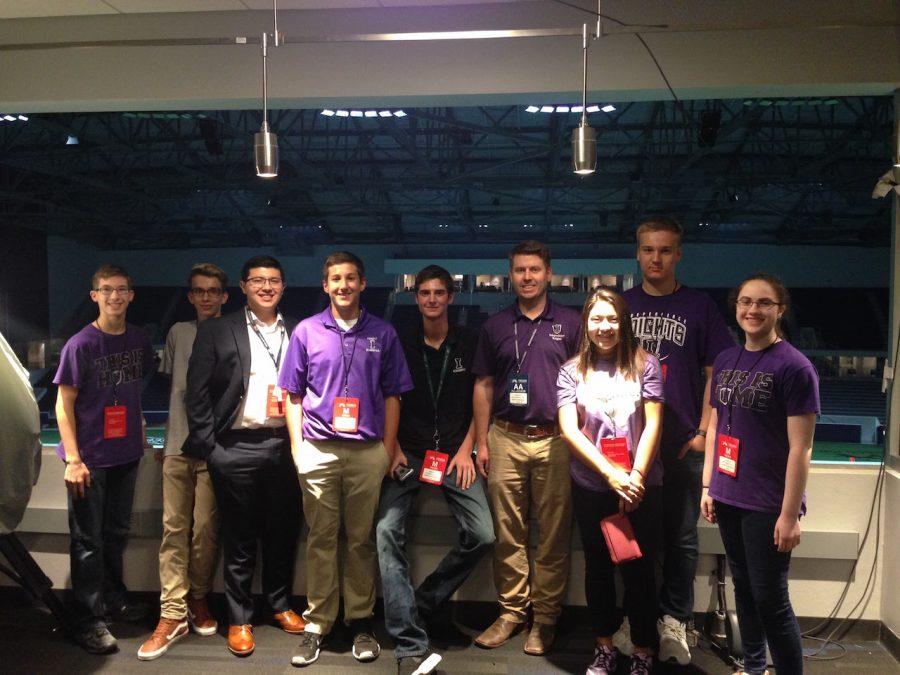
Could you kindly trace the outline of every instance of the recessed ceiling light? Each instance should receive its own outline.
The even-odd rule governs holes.
[[[334,116],[335,112],[329,109],[325,109],[321,111],[321,115],[326,116]]]
[[[599,111],[600,110],[600,106],[595,104],[596,105],[591,105],[586,108],[586,112],[589,113],[594,113]]]
[[[571,107],[567,106],[559,105],[561,106],[556,106],[555,112],[559,113],[569,113]]]
[[[377,116],[378,115],[377,111],[373,110],[369,110],[365,111],[364,116],[368,118],[373,118]]]
[[[359,118],[363,117],[363,112],[360,110],[351,110],[350,112],[350,116],[352,117]]]
[[[378,115],[383,118],[388,118],[392,116],[392,114],[390,110],[383,110],[378,113]]]
[[[543,113],[550,113],[554,112],[554,106],[549,105],[545,105],[540,108],[540,112]]]
[[[541,109],[537,106],[531,105],[525,108],[526,112],[531,113],[535,113],[539,111]]]
[[[398,111],[394,111],[393,115],[399,118],[407,116],[407,114],[402,110],[396,110]]]
[[[609,104],[606,105],[599,109],[606,113],[610,113],[616,110],[616,106]]]
[[[349,112],[346,110],[337,110],[335,114],[339,117],[343,117],[345,118],[349,116]]]

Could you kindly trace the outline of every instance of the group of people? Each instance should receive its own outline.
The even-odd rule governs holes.
[[[540,656],[552,649],[569,574],[571,522],[578,522],[585,559],[585,595],[596,646],[587,674],[615,673],[620,658],[630,657],[630,673],[649,673],[654,658],[688,664],[699,515],[719,525],[734,580],[746,673],[765,673],[767,641],[779,673],[802,672],[801,639],[786,587],[791,549],[797,545],[818,399],[817,373],[807,359],[783,339],[779,323],[788,305],[788,293],[775,277],[755,275],[738,286],[732,300],[746,343],[737,347],[712,299],[676,280],[682,228],[670,218],[655,218],[637,229],[637,255],[643,283],[621,294],[603,287],[592,292],[580,313],[547,297],[552,263],[546,245],[526,240],[509,251],[509,275],[516,302],[489,318],[478,333],[447,320],[455,289],[448,270],[433,264],[417,273],[414,290],[420,318],[398,330],[362,308],[366,268],[352,252],[334,252],[324,262],[321,282],[330,306],[298,323],[278,312],[286,281],[280,262],[269,256],[254,256],[240,270],[245,307],[222,317],[228,278],[215,264],[196,265],[190,272],[188,296],[197,319],[172,326],[159,370],[171,377],[170,413],[162,466],[164,513],[160,557],[161,607],[158,627],[138,651],[138,659],[156,659],[190,631],[211,636],[218,626],[207,604],[221,537],[230,652],[245,657],[254,651],[252,581],[259,547],[262,553],[261,584],[272,622],[300,638],[290,662],[299,667],[314,663],[342,608],[355,659],[370,662],[381,653],[372,625],[377,567],[380,571],[386,627],[394,642],[399,673],[429,673],[441,662],[433,645],[467,639],[450,620],[448,601],[491,548],[500,616],[473,641],[484,649],[496,648],[525,631],[524,652]],[[107,623],[130,612],[121,569],[138,464],[145,446],[140,409],[141,380],[155,364],[143,332],[124,320],[134,293],[126,270],[104,265],[94,276],[91,294],[100,316],[66,343],[55,380],[59,387],[57,409],[69,502],[72,584],[81,619],[80,643],[99,654],[117,647]],[[411,580],[405,525],[417,493],[440,488],[458,527],[455,546],[416,589]],[[622,513],[642,554],[618,565],[601,528],[601,520]],[[306,523],[306,609],[299,616],[290,605],[300,515]],[[624,585],[624,620],[617,606],[614,574],[618,566]],[[529,527],[532,517],[541,535],[532,551]],[[654,580],[657,555],[663,559],[661,591]]]

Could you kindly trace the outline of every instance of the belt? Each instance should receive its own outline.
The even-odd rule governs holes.
[[[522,425],[511,422],[495,417],[492,422],[501,429],[510,433],[524,436],[530,439],[542,439],[560,435],[559,429],[557,424],[553,423],[545,425]]]
[[[224,433],[236,438],[257,439],[280,438],[288,438],[289,434],[286,426],[280,426],[278,427],[265,427],[253,428],[229,429]]]

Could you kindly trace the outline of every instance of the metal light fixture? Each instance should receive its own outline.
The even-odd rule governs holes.
[[[586,111],[587,58],[588,42],[588,28],[586,22],[583,26],[583,69],[582,92],[582,113],[580,125],[572,132],[572,143],[574,172],[579,175],[588,175],[596,171],[597,158],[596,135],[594,130],[587,124]]]
[[[267,74],[268,34],[264,32],[261,40],[263,67],[263,118],[261,130],[254,135],[254,153],[257,176],[263,178],[273,178],[278,176],[279,158],[277,135],[270,131],[267,116],[268,109]],[[273,0],[274,30],[274,46],[278,47],[281,42],[277,22],[277,0]]]

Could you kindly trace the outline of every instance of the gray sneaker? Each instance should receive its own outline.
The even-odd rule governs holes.
[[[291,660],[292,665],[300,667],[311,664],[317,660],[320,652],[321,636],[315,633],[304,631],[301,635],[301,641]]]
[[[88,652],[94,654],[106,654],[116,651],[117,647],[117,640],[110,632],[106,625],[101,623],[89,625],[79,633],[76,637],[77,642]]]
[[[409,656],[399,658],[397,664],[397,671],[398,675],[426,675],[433,673],[442,659],[441,655],[434,652],[429,652],[419,656]]]
[[[656,622],[659,636],[659,661],[664,662],[675,662],[683,666],[691,664],[691,655],[686,636],[686,624],[669,615],[665,615]]]
[[[629,656],[633,653],[634,647],[630,635],[630,625],[627,615],[623,620],[622,624],[612,637],[613,646],[617,648],[622,655]]]

